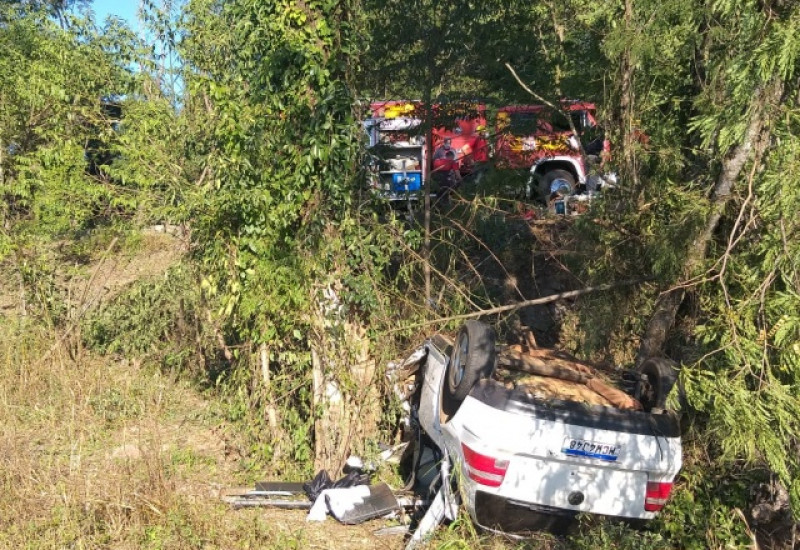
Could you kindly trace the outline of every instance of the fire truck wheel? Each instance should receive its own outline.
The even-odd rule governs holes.
[[[551,193],[551,184],[557,180],[562,180],[569,188],[570,193],[574,192],[576,185],[575,177],[569,172],[565,170],[557,169],[546,172],[546,173],[539,177],[539,191],[546,202]]]
[[[636,370],[645,377],[645,382],[641,397],[641,401],[643,408],[647,411],[654,409],[665,409],[668,395],[677,380],[677,370],[676,365],[673,361],[663,358],[653,357],[645,360]]]
[[[487,325],[478,321],[471,320],[466,322],[458,332],[446,373],[445,396],[456,408],[466,397],[476,382],[482,378],[488,378],[494,372],[496,355],[495,348],[495,334],[493,329]]]

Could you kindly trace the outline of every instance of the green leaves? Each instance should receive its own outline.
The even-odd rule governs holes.
[[[708,414],[711,428],[726,436],[719,439],[721,458],[730,462],[743,458],[752,463],[765,462],[789,488],[800,470],[800,462],[794,450],[800,442],[800,402],[797,398],[800,388],[800,321],[796,313],[800,307],[800,248],[798,241],[800,222],[796,214],[800,206],[799,177],[795,164],[800,145],[797,135],[797,107],[785,104],[785,115],[773,130],[774,146],[764,165],[751,182],[753,195],[739,206],[740,222],[728,226],[732,248],[720,247],[717,253],[721,257],[719,284],[707,284],[702,286],[701,305],[706,314],[696,333],[711,355],[686,371],[687,388],[692,405]],[[795,484],[792,495],[795,503],[800,496]]]
[[[632,113],[621,125],[640,128],[649,137],[647,146],[636,142],[627,150],[614,149],[615,158],[633,158],[639,185],[626,181],[599,203],[592,220],[581,220],[578,235],[588,254],[575,267],[596,281],[653,274],[663,283],[632,298],[627,304],[596,297],[585,306],[584,318],[592,330],[588,343],[606,350],[615,346],[614,337],[642,333],[627,326],[632,318],[640,322],[659,292],[685,287],[687,294],[663,351],[684,363],[683,376],[690,407],[697,415],[696,433],[703,455],[738,472],[742,465],[767,467],[791,488],[795,505],[800,502],[798,441],[800,410],[800,324],[795,313],[800,307],[800,217],[800,175],[798,171],[798,113],[795,96],[800,44],[797,32],[800,9],[794,2],[768,6],[760,2],[719,0],[711,3],[680,0],[661,2],[638,0],[630,3],[629,19],[612,22],[618,6],[604,6],[605,19],[593,12],[608,65],[606,74],[613,90],[631,85]],[[756,99],[782,78],[789,93],[769,106],[761,118],[773,122],[747,152],[747,161],[724,209],[715,213],[710,196],[727,161],[743,142],[753,112],[762,113]],[[703,261],[687,267],[685,258],[714,214],[721,216]],[[697,507],[697,514],[718,515],[732,505],[730,499]],[[628,83],[619,78],[626,71],[619,58],[628,53],[633,67]],[[768,154],[758,158],[761,146]]]
[[[65,30],[41,14],[34,13],[15,18],[0,29],[0,138],[2,173],[0,192],[9,208],[3,210],[4,225],[10,229],[12,239],[33,235],[45,236],[81,230],[94,223],[109,210],[131,204],[123,194],[91,173],[92,150],[98,151],[113,138],[112,122],[105,107],[111,98],[126,92],[131,82],[127,70],[117,56],[126,46],[124,39],[110,40],[96,33],[87,21],[76,20]]]

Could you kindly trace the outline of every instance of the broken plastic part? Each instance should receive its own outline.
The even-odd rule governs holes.
[[[351,455],[346,461],[343,470],[345,473],[349,473],[351,471],[364,471],[364,464],[363,460],[359,457],[355,455]]]
[[[427,511],[420,522],[416,530],[406,545],[405,550],[414,550],[420,547],[439,525],[444,521],[446,514],[445,491],[443,487],[437,494]]]
[[[387,484],[382,483],[377,485],[368,487],[368,492],[366,496],[353,500],[342,499],[336,500],[337,497],[329,492],[325,498],[331,514],[341,523],[350,525],[362,523],[371,519],[379,518],[400,510],[400,504]],[[356,491],[361,487],[354,487],[342,491]]]

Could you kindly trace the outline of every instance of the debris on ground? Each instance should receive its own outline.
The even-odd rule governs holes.
[[[235,490],[227,492],[222,498],[235,509],[261,507],[309,510],[306,521],[324,521],[330,515],[345,525],[353,525],[379,518],[395,519],[406,514],[406,510],[416,510],[428,506],[428,502],[403,491],[394,492],[387,483],[369,484],[369,475],[352,472],[337,481],[332,481],[328,473],[322,470],[309,482],[257,482],[253,490]]]
[[[326,489],[322,491],[313,504],[307,517],[307,521],[324,521],[328,513],[341,523],[351,525],[386,516],[401,511],[401,505],[386,482],[371,486],[364,485],[342,488]]]
[[[349,488],[357,486],[365,486],[369,484],[371,475],[362,473],[357,470],[351,470],[343,477],[336,481],[333,481],[326,470],[321,470],[313,479],[307,482],[302,485],[303,490],[311,501],[316,501],[321,494],[326,490],[335,489]]]

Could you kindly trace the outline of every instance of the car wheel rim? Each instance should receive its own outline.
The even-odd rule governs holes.
[[[455,369],[454,374],[454,382],[456,387],[460,384],[464,376],[466,359],[468,351],[468,338],[466,334],[462,334],[458,341],[456,349],[456,355],[454,359],[454,365]]]
[[[562,178],[557,178],[551,182],[550,187],[550,193],[559,193],[565,195],[572,193],[572,187],[570,183],[566,179]]]

